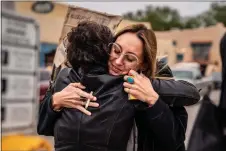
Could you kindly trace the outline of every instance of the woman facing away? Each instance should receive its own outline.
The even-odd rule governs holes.
[[[183,107],[169,107],[163,100],[181,99],[193,101],[194,100],[199,101],[199,96],[198,91],[192,86],[183,82],[178,82],[171,80],[164,81],[160,80],[153,80],[155,74],[156,62],[156,38],[152,31],[141,25],[131,26],[119,32],[112,40],[112,35],[110,31],[107,27],[93,23],[83,22],[73,29],[68,38],[69,39],[68,52],[67,57],[73,68],[68,75],[64,76],[61,72],[57,81],[54,95],[46,98],[40,107],[40,115],[38,127],[39,134],[51,135],[54,128],[55,146],[56,150],[62,151],[65,150],[87,150],[100,151],[104,150],[113,151],[125,151],[133,123],[135,117],[138,130],[138,150],[184,150],[184,143],[187,120],[187,113]],[[123,83],[123,76],[126,81],[128,78],[127,74],[133,76],[132,81]],[[134,96],[136,100],[128,100],[128,96],[125,92]],[[97,100],[98,103],[85,101],[87,98],[93,101]],[[159,90],[160,96],[157,90],[152,87],[153,83]],[[161,90],[166,91],[164,95],[161,96]],[[186,90],[186,96],[180,89]],[[135,71],[142,71],[143,74],[139,74]],[[82,113],[90,114],[92,111],[91,117]],[[183,86],[175,92],[178,86]],[[88,94],[93,90],[93,95]],[[107,47],[110,46],[110,53]],[[58,112],[57,112],[60,108],[64,108]],[[81,82],[82,84],[76,83]]]

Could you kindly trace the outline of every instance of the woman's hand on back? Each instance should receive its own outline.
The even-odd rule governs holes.
[[[155,91],[152,86],[150,79],[146,77],[146,76],[142,74],[138,74],[136,71],[132,70],[130,70],[128,75],[124,76],[124,79],[126,82],[123,83],[124,87],[124,89],[127,93],[132,95],[137,99],[147,103],[150,105],[151,105],[155,104],[159,97],[159,96]],[[132,77],[134,80],[133,84],[130,83],[126,80],[129,78],[127,77]]]
[[[84,113],[88,115],[91,115],[91,112],[84,108],[85,105],[87,100],[90,99],[90,101],[96,101],[96,97],[82,90],[83,89],[85,89],[85,86],[84,86],[79,83],[71,83],[61,91],[54,94],[52,98],[52,106],[54,110],[59,110],[63,108],[74,108],[79,110]],[[89,105],[91,107],[98,107],[99,105],[98,103],[94,102],[90,102]]]

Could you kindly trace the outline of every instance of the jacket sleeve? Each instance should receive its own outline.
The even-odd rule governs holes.
[[[54,92],[53,91],[49,90],[46,93],[44,98],[40,104],[39,111],[39,115],[37,129],[37,133],[41,135],[52,136],[53,136],[53,131],[55,123],[60,116],[61,116],[61,112],[54,112],[51,106],[52,102],[52,97],[53,93],[55,92],[59,92],[69,84],[69,81],[67,77],[68,73],[68,71],[63,69],[58,75],[57,80],[56,78],[56,83],[54,87]]]
[[[181,106],[185,106],[192,105],[196,103],[200,100],[200,95],[198,90],[195,86],[188,82],[180,80],[176,81],[172,79],[173,80],[167,80],[153,79],[152,82],[153,87],[156,92],[160,95],[163,101],[167,104],[171,106],[176,106],[180,107]]]
[[[146,109],[141,111],[137,111],[136,117],[136,122],[138,130],[138,149],[146,151],[146,150],[150,150],[159,151],[165,150],[170,151],[175,151],[184,150],[185,146],[184,145],[185,135],[187,124],[187,120],[188,116],[186,111],[184,107],[170,107],[166,104],[163,102],[161,98],[159,98],[155,105]]]
[[[192,105],[196,103],[200,100],[200,97],[199,92],[196,87],[188,82],[180,80],[178,81],[173,80],[168,80],[152,79],[152,84],[154,89],[161,97],[163,101],[167,104],[172,106],[176,106],[180,107],[181,106],[185,106]],[[160,60],[160,61],[157,62],[157,70],[156,77],[162,77],[168,79],[173,77],[173,74],[170,68],[165,62]]]
[[[52,97],[52,93],[51,91],[47,91],[44,98],[40,104],[39,109],[39,115],[37,129],[37,133],[40,135],[53,136],[53,132],[54,124],[57,119],[60,115],[60,113],[58,112],[53,111],[53,109],[51,107]]]

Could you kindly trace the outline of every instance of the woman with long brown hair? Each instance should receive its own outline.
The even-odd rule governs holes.
[[[128,140],[128,129],[131,129],[132,123],[131,119],[135,118],[138,130],[138,150],[150,150],[156,151],[165,150],[172,151],[176,150],[180,151],[184,150],[184,143],[187,120],[187,113],[183,106],[173,107],[169,107],[169,105],[175,105],[174,102],[191,102],[193,103],[199,101],[199,93],[195,87],[185,82],[177,82],[173,80],[158,80],[155,76],[159,70],[156,70],[156,61],[157,47],[156,38],[154,32],[142,25],[134,25],[124,29],[116,35],[113,41],[107,45],[110,47],[108,63],[108,70],[109,74],[115,76],[116,78],[124,76],[125,81],[123,84],[125,92],[133,96],[133,100],[128,100],[120,87],[116,87],[115,91],[111,91],[115,84],[117,85],[117,80],[106,87],[105,78],[101,80],[103,85],[102,87],[96,87],[99,85],[98,80],[84,80],[80,83],[90,85],[86,87],[78,83],[73,83],[62,90],[56,93],[51,97],[47,97],[41,106],[40,111],[40,115],[38,129],[39,134],[51,135],[54,125],[59,122],[59,118],[65,115],[65,109],[70,108],[74,108],[76,113],[82,116],[82,112],[91,116],[87,116],[85,121],[92,118],[97,119],[104,116],[103,121],[83,125],[84,131],[88,131],[82,135],[75,135],[81,138],[86,138],[83,150],[87,150],[100,151],[104,150],[113,151],[124,151]],[[79,150],[79,145],[73,138],[73,134],[67,134],[61,132],[63,124],[61,121],[61,128],[55,129],[54,135],[57,134],[56,140],[60,137],[66,139],[65,143],[69,146],[76,146]],[[110,94],[113,102],[105,101],[98,101],[101,97]],[[115,126],[110,129],[100,125],[106,123],[106,121],[114,121],[110,126]],[[73,124],[67,125],[72,128],[77,127],[79,122],[75,120]],[[92,89],[96,90],[94,95],[88,94]],[[87,136],[96,133],[91,138]],[[96,141],[99,139],[103,140],[102,142]],[[97,125],[94,129],[90,127]],[[101,137],[101,132],[105,135]],[[65,148],[61,150],[71,150]],[[98,92],[104,92],[102,93],[98,95]],[[98,105],[94,101],[97,100]],[[164,103],[168,101],[168,104]],[[76,140],[79,140],[76,136]],[[122,99],[120,104],[121,97]]]

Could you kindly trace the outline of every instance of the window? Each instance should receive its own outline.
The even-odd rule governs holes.
[[[194,60],[202,60],[207,61],[208,59],[209,51],[212,44],[213,43],[208,42],[204,43],[199,43],[193,42],[195,43],[191,43],[191,46],[193,50],[193,56]]]
[[[57,44],[45,43],[41,43],[40,59],[40,65],[41,67],[45,67],[45,54],[49,53],[53,50],[56,50],[57,48]]]
[[[177,45],[177,41],[173,40],[172,44],[174,45],[172,46],[176,46]]]
[[[177,54],[176,58],[177,56],[177,62],[179,62],[183,61],[183,54]]]

